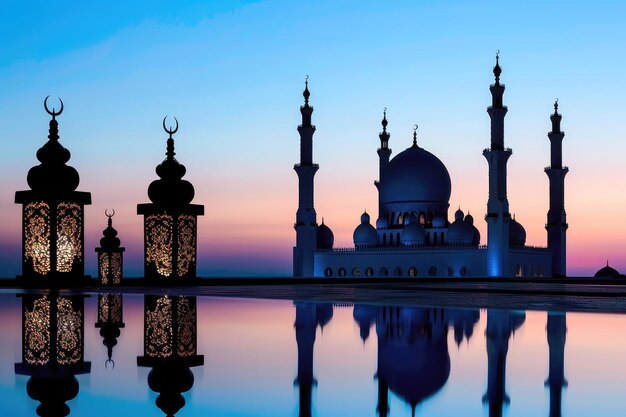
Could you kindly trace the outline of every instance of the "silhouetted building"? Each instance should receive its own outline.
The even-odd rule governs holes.
[[[178,131],[178,120],[174,129],[167,129],[164,118],[163,127],[169,135],[167,142],[166,159],[156,167],[156,172],[160,179],[153,181],[148,188],[148,195],[152,203],[137,204],[137,213],[144,216],[144,276],[148,279],[155,279],[165,282],[177,283],[171,279],[189,279],[196,278],[197,249],[197,215],[204,215],[204,205],[191,204],[195,193],[193,185],[189,182],[182,179],[186,172],[186,168],[175,159],[173,134]]]
[[[606,266],[600,269],[595,273],[594,277],[599,278],[623,278],[625,274],[622,274],[615,269],[610,266],[608,260],[607,261]]]
[[[182,296],[145,296],[144,298],[144,355],[137,358],[138,366],[152,368],[148,375],[148,383],[151,390],[159,393],[155,403],[168,417],[173,416],[185,405],[185,400],[181,394],[191,389],[194,382],[194,377],[190,368],[204,365],[204,355],[197,355],[197,320],[196,297]]]
[[[119,293],[103,293],[98,295],[98,320],[94,326],[100,329],[99,333],[103,340],[103,344],[107,349],[107,359],[105,363],[106,368],[110,363],[112,369],[115,365],[112,357],[113,349],[117,344],[117,339],[121,333],[120,329],[125,327],[123,320],[123,295]]]
[[[481,245],[481,236],[475,225],[473,216],[458,209],[451,222],[448,217],[451,182],[447,167],[434,155],[418,145],[416,124],[414,128],[412,145],[391,159],[390,136],[386,111],[382,120],[382,131],[379,135],[379,180],[374,182],[378,192],[378,217],[374,225],[368,212],[364,212],[353,234],[354,248],[334,248],[334,232],[323,222],[318,227],[314,205],[314,176],[319,167],[312,162],[312,138],[315,128],[311,123],[312,108],[309,104],[308,82],[304,91],[305,103],[301,108],[302,124],[298,128],[301,146],[300,163],[295,168],[299,178],[299,204],[296,219],[296,244],[294,248],[294,276],[339,277],[389,277],[444,277],[559,276],[565,274],[565,241],[564,178],[568,168],[561,166],[561,144],[564,134],[560,130],[561,115],[556,112],[551,116],[553,128],[549,135],[551,142],[552,166],[545,170],[550,179],[550,210],[548,214],[548,248],[527,247],[525,229],[510,213],[507,195],[507,162],[513,151],[504,145],[504,118],[508,110],[503,104],[504,85],[500,83],[501,70],[498,56],[494,69],[495,83],[490,86],[492,103],[487,110],[491,120],[491,148],[482,151],[489,165],[489,196],[487,206],[487,245]]]
[[[298,353],[298,359],[297,376],[294,382],[294,386],[298,385],[299,393],[299,417],[312,417],[312,390],[317,384],[313,371],[313,355],[317,326],[323,327],[331,321],[333,314],[333,308],[331,304],[324,303],[302,302],[294,302],[296,310],[296,319],[294,324]]]
[[[101,284],[106,285],[119,285],[123,277],[123,253],[126,249],[120,246],[121,242],[117,236],[118,232],[112,225],[112,218],[115,213],[113,209],[112,214],[104,213],[108,218],[108,226],[103,232],[104,237],[100,241],[100,247],[95,249],[98,256],[98,278]]]
[[[506,363],[510,336],[525,322],[525,312],[511,312],[504,310],[488,310],[487,315],[487,323],[486,334],[488,361],[488,374],[487,391],[483,397],[483,403],[488,404],[489,412],[489,417],[502,417],[504,404],[510,404],[510,399],[506,393]]]
[[[91,203],[91,193],[75,191],[79,184],[79,174],[73,167],[66,165],[70,158],[70,152],[59,143],[58,124],[56,117],[63,113],[63,101],[59,110],[49,110],[46,97],[44,104],[45,109],[52,117],[49,126],[48,141],[36,152],[40,164],[31,168],[28,173],[27,180],[30,190],[15,192],[15,203],[22,204],[22,279],[25,285],[44,285],[49,286],[74,284],[81,283],[84,279],[84,206]]]
[[[564,351],[566,340],[566,334],[567,330],[566,323],[566,313],[562,312],[549,312],[547,320],[547,337],[549,348],[549,374],[548,378],[545,382],[545,386],[549,387],[550,395],[549,417],[561,417],[562,395],[562,391],[568,384],[565,378],[564,367]]]
[[[53,294],[43,295],[22,295],[22,362],[14,364],[16,374],[30,376],[27,385],[27,392],[30,397],[40,403],[36,412],[40,417],[65,417],[71,411],[65,403],[76,397],[79,391],[79,385],[76,375],[90,373],[91,364],[84,361],[84,295],[60,296]]]

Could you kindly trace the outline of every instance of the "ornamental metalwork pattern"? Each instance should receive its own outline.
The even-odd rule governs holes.
[[[122,323],[122,295],[117,293],[108,293],[106,294],[101,294],[99,297],[99,321],[102,323]]]
[[[172,315],[172,299],[166,296],[158,299],[153,311],[146,309],[145,316],[145,355],[151,357],[156,357],[163,358],[172,356],[172,340],[173,336]]]
[[[43,365],[49,362],[50,356],[50,300],[45,296],[34,301],[32,311],[25,310],[24,315],[24,339],[23,354],[25,362],[32,365]]]
[[[189,272],[190,266],[195,264],[196,260],[196,217],[191,215],[180,215],[178,219],[178,257],[177,270],[178,276],[182,276]]]
[[[75,311],[72,304],[71,300],[64,298],[58,298],[57,305],[57,362],[62,365],[78,363],[82,357],[82,337],[81,333],[83,324],[81,311]]]
[[[180,357],[188,357],[196,354],[196,329],[197,325],[196,320],[196,308],[195,303],[186,297],[180,297],[177,302],[178,310],[178,319],[177,334],[178,338],[177,355]]]
[[[81,240],[82,232],[82,213],[81,206],[75,203],[60,203],[57,208],[57,245],[56,243],[57,269],[58,272],[71,272],[75,257],[80,259],[82,252],[82,244]]]
[[[168,277],[172,274],[173,228],[173,220],[171,216],[163,214],[146,216],[145,227],[146,263],[154,263],[156,270],[160,275]]]
[[[34,271],[39,274],[44,275],[50,272],[50,208],[48,204],[44,202],[33,202],[24,206],[23,222],[24,228],[24,253],[25,261],[31,259],[33,264]]]
[[[121,282],[122,270],[122,260],[121,253],[117,252],[111,253],[101,253],[99,257],[99,272],[101,279],[102,284],[118,284]]]

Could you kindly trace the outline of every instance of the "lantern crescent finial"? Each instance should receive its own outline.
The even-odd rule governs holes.
[[[115,210],[113,209],[111,209],[112,213],[110,215],[108,212],[109,209],[105,209],[105,216],[109,218],[112,218],[115,214]]]
[[[165,123],[167,118],[167,116],[165,116],[163,120],[163,125],[164,131],[170,135],[170,137],[178,131],[179,125],[178,121],[176,117],[174,117],[176,124],[176,126],[173,130],[171,126],[170,125],[169,129],[167,128]]]
[[[45,99],[44,102],[44,107],[47,113],[53,117],[53,119],[63,113],[64,106],[63,102],[60,97],[59,99],[58,97],[61,106],[59,112],[55,111],[55,108],[52,109],[52,112],[48,107],[47,102],[50,96],[49,94]]]

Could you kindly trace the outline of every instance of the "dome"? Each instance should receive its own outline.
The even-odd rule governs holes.
[[[365,211],[361,217],[361,224],[357,226],[353,234],[353,238],[355,246],[376,246],[378,243],[378,236],[376,230],[370,223],[370,216]]]
[[[594,276],[594,277],[599,278],[615,278],[624,277],[618,271],[613,268],[609,266],[608,262],[607,260],[607,265],[599,270],[598,270]]]
[[[382,216],[378,218],[376,222],[376,228],[379,229],[385,229],[388,227],[389,223],[386,217]]]
[[[464,212],[459,208],[455,213],[455,221],[460,221],[464,219]]]
[[[468,224],[464,219],[464,213],[459,208],[455,213],[455,221],[449,225],[448,230],[446,237],[446,241],[450,244],[465,245],[469,245],[473,243],[474,235],[474,231],[472,225]]]
[[[105,250],[114,250],[120,248],[121,241],[117,236],[118,232],[112,225],[112,221],[111,216],[107,215],[108,219],[108,224],[107,228],[103,232],[103,238],[101,238],[100,243],[101,248]]]
[[[510,246],[524,246],[526,241],[526,232],[523,226],[513,218],[509,224],[509,242]]]
[[[332,249],[334,242],[334,235],[332,231],[328,226],[324,224],[324,220],[322,218],[322,222],[317,228],[317,249]]]
[[[435,155],[415,145],[393,157],[384,170],[379,188],[381,204],[414,202],[439,203],[447,208],[451,192],[451,183],[449,174],[444,164]]]
[[[411,221],[408,225],[404,227],[401,233],[401,243],[404,245],[419,245],[424,244],[425,240],[425,231],[422,225],[415,221]]]
[[[446,220],[444,216],[439,214],[440,215],[436,215],[432,220],[432,227],[437,228],[441,228],[445,227]]]
[[[472,227],[473,233],[472,245],[476,246],[480,245],[480,238],[481,236],[479,231],[474,224],[474,220],[472,215],[468,213],[465,217],[465,222]]]

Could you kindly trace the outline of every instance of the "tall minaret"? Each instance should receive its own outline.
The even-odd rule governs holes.
[[[379,186],[383,179],[383,172],[389,162],[390,157],[392,150],[388,146],[390,135],[387,131],[387,126],[388,122],[386,118],[386,109],[385,107],[383,118],[381,122],[383,129],[379,136],[381,145],[377,152],[379,156],[379,180],[375,181],[375,185],[379,190]],[[378,216],[379,218],[383,216],[383,208],[381,203],[380,194],[379,195],[379,211]]]
[[[547,320],[547,337],[549,348],[549,374],[548,378],[545,382],[545,386],[549,387],[550,393],[550,408],[549,417],[561,417],[562,394],[563,388],[568,386],[564,373],[564,349],[566,341],[566,314],[563,312],[549,312]]]
[[[547,134],[551,143],[551,166],[544,169],[549,179],[549,210],[547,214],[547,222],[546,226],[547,234],[548,248],[553,251],[552,266],[552,276],[560,276],[564,277],[566,274],[566,231],[568,227],[564,205],[564,181],[565,177],[568,172],[568,168],[562,166],[562,141],[565,133],[561,131],[560,124],[562,117],[558,112],[558,98],[554,104],[554,112],[550,117],[552,124],[552,131]]]
[[[297,172],[299,183],[299,202],[294,227],[296,231],[296,245],[293,251],[293,277],[312,277],[314,273],[314,252],[316,248],[316,235],[317,231],[316,214],[314,207],[314,176],[320,166],[312,162],[313,145],[312,141],[315,128],[311,123],[313,108],[309,104],[308,76],[307,75],[303,94],[305,102],[300,108],[302,116],[302,124],[297,127],[300,135],[300,163],[295,165],[293,169]]]
[[[312,390],[316,383],[313,373],[313,353],[316,334],[317,321],[316,310],[316,305],[313,303],[307,303],[295,302],[296,316],[294,325],[296,336],[298,355],[298,363],[297,376],[293,383],[299,387],[299,417],[312,417]]]
[[[504,118],[507,112],[507,107],[503,105],[503,94],[506,87],[499,81],[502,70],[499,65],[499,51],[496,55],[496,64],[493,70],[495,77],[495,83],[490,86],[492,98],[492,104],[487,110],[491,120],[491,147],[482,151],[489,164],[489,193],[486,220],[488,224],[487,275],[491,277],[513,276],[513,271],[509,267],[509,228],[510,216],[507,196],[506,167],[507,162],[512,153],[511,149],[504,148]]]

